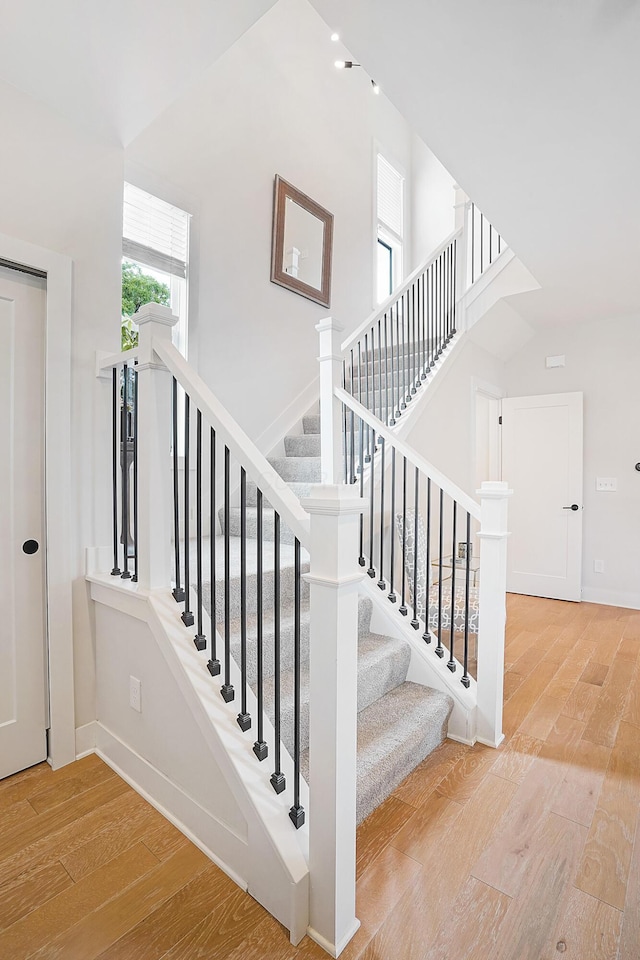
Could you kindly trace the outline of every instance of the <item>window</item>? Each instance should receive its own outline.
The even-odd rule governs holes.
[[[376,288],[378,304],[386,299],[400,283],[403,275],[404,191],[404,176],[379,152],[376,159],[376,176],[377,180],[376,195]]]
[[[173,342],[183,355],[187,356],[187,295],[189,230],[190,214],[126,182],[124,188],[123,219],[123,261],[138,266],[143,276],[166,286],[169,291],[169,305],[180,321],[172,330]]]

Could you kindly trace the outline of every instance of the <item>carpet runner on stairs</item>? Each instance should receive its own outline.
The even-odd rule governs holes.
[[[406,680],[410,659],[409,643],[370,632],[372,602],[362,597],[359,604],[357,820],[361,823],[444,738],[453,701],[446,694]],[[291,531],[282,523],[280,568],[281,614],[281,739],[290,752],[293,746],[293,555]],[[270,462],[299,498],[309,496],[320,477],[320,456],[319,415],[303,417],[303,435],[285,438],[285,457],[272,458]],[[257,632],[255,556],[257,515],[255,485],[247,484],[247,538],[247,580],[247,681],[255,687],[257,678],[256,645]],[[263,658],[265,711],[273,722],[274,682],[273,554],[265,543],[263,585]],[[308,700],[309,618],[308,586],[303,582],[301,613],[302,679],[301,712],[301,770],[308,779]],[[240,663],[240,595],[239,556],[240,508],[232,508],[229,520],[232,550],[232,569],[239,571],[231,580],[231,654]],[[263,540],[273,540],[274,521],[273,511],[265,501],[263,512]],[[219,632],[223,635],[223,580],[216,583],[216,616]],[[211,582],[204,584],[204,602],[211,609]],[[309,570],[308,557],[303,550],[302,572]],[[222,541],[216,547],[221,557]]]

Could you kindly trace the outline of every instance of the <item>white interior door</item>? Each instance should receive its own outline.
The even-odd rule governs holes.
[[[582,392],[502,399],[502,475],[514,492],[509,507],[509,528],[511,532],[508,547],[507,572],[507,591],[557,599],[577,601],[581,600],[583,480],[583,397]]]
[[[44,342],[46,299],[45,281],[0,267],[0,511],[0,582],[3,586],[3,613],[0,619],[0,779],[46,758],[46,659],[44,597]]]

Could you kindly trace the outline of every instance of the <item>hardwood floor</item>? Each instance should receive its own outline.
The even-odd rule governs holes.
[[[510,596],[505,685],[505,742],[498,751],[446,741],[358,829],[358,913],[362,927],[342,955],[345,960],[550,960],[561,954],[568,960],[639,960],[640,951],[640,611]],[[41,764],[0,783],[0,960],[214,960],[310,960],[327,957],[309,938],[293,948],[284,929],[94,755],[58,771]]]

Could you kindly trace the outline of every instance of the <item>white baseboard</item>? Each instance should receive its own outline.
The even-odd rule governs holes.
[[[92,721],[75,729],[76,761],[90,754],[95,752],[96,742],[96,729],[97,725],[96,721]]]
[[[341,939],[337,944],[333,944],[311,927],[307,927],[307,935],[332,957],[337,958],[355,935],[360,927],[360,921],[356,918],[352,929],[345,935]]]
[[[600,588],[588,587],[584,587],[582,594],[582,601],[587,602],[636,610],[640,610],[640,592],[618,591]]]
[[[96,752],[101,759],[168,820],[239,886],[246,891],[249,887],[243,876],[227,862],[227,858],[240,864],[246,859],[247,843],[202,807],[179,787],[100,723],[96,721]],[[214,845],[217,850],[223,852],[221,856],[213,852]]]

